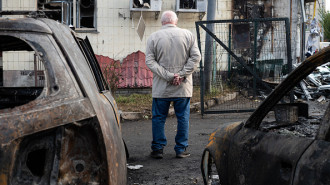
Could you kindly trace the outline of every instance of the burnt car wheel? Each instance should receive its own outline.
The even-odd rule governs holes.
[[[208,150],[205,150],[202,159],[202,165],[201,167],[203,176],[204,184],[207,185],[220,185],[220,181],[218,173],[216,167],[215,162],[213,158]]]

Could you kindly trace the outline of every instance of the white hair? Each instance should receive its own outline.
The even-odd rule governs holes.
[[[169,11],[164,11],[162,14],[161,18],[161,22],[163,25],[166,24],[176,24],[178,20],[178,18],[175,12],[168,10]]]

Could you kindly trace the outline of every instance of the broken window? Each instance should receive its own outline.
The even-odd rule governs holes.
[[[176,0],[176,12],[191,13],[199,13],[199,19],[202,20],[203,16],[206,14],[207,0]]]
[[[72,26],[78,30],[81,29],[87,30],[92,29],[90,30],[95,30],[96,26],[96,0],[38,0],[38,11],[44,11],[46,15],[50,18],[71,26]]]
[[[0,104],[0,109],[11,108],[25,104],[36,99],[41,93],[45,84],[45,80],[44,67],[42,62],[39,58],[35,51],[25,42],[15,37],[9,36],[0,36]]]
[[[241,49],[250,48],[251,43],[250,38],[250,25],[248,24],[233,24],[233,40],[234,48],[237,49]]]
[[[197,0],[180,0],[180,9],[196,9],[196,3],[195,1]]]
[[[133,0],[133,8],[150,8],[150,0]]]

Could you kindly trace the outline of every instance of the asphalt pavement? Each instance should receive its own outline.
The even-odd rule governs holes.
[[[250,113],[234,114],[208,115],[201,116],[199,112],[191,113],[190,119],[189,142],[189,147],[186,149],[191,153],[190,157],[181,159],[175,158],[175,153],[174,149],[175,143],[176,125],[176,118],[173,116],[169,117],[166,122],[165,131],[167,137],[168,143],[164,150],[164,159],[154,159],[149,156],[151,149],[150,147],[152,138],[151,121],[146,119],[135,121],[122,121],[122,134],[128,148],[130,156],[128,160],[128,184],[131,185],[155,185],[194,184],[203,184],[203,180],[200,169],[200,164],[204,148],[208,143],[209,135],[220,125],[225,123],[246,120]]]

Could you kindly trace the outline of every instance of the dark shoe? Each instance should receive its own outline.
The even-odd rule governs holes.
[[[158,159],[162,159],[163,157],[163,150],[162,149],[160,150],[156,150],[151,152],[150,156],[153,158]]]
[[[183,158],[191,156],[190,155],[190,153],[186,151],[182,152],[178,154],[176,154],[176,158]]]

